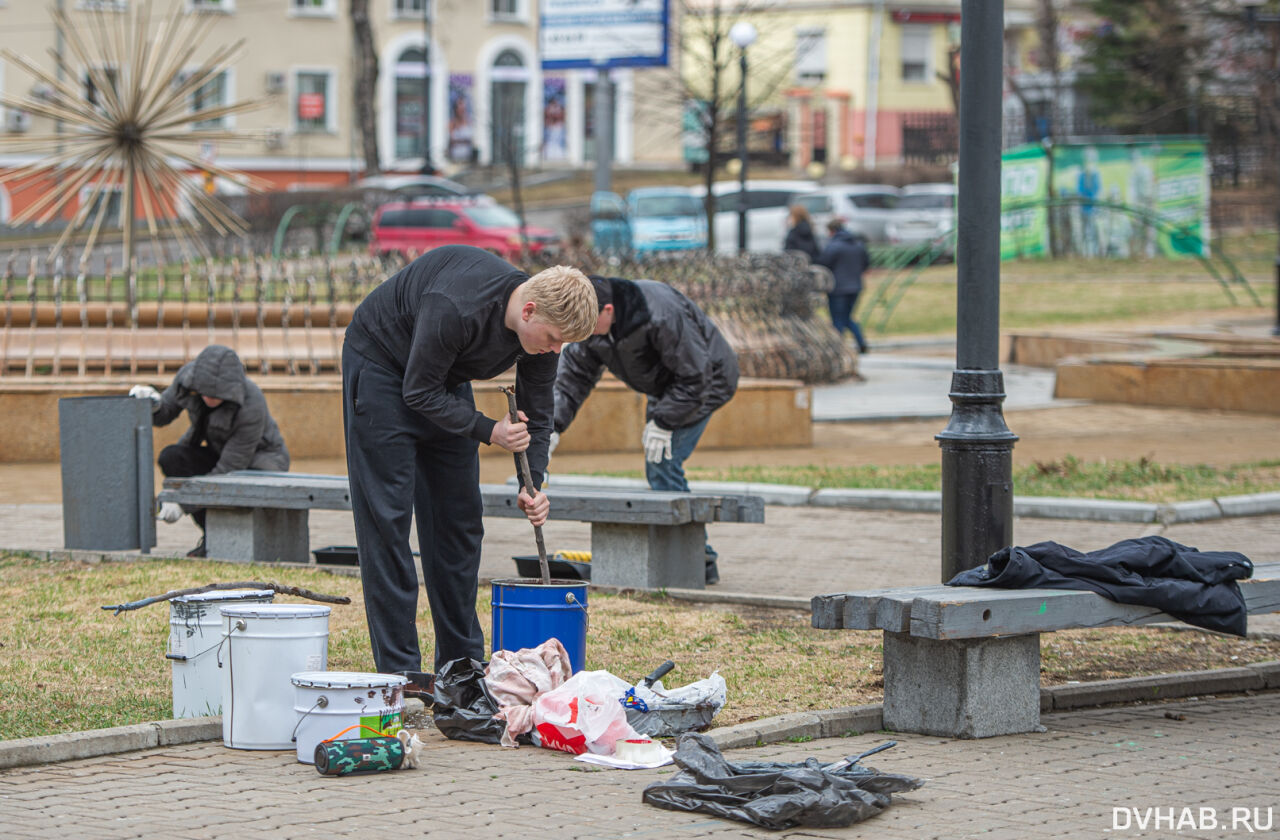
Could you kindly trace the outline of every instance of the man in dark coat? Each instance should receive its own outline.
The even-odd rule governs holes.
[[[870,264],[868,252],[861,238],[856,237],[844,228],[844,219],[836,218],[828,222],[829,240],[816,261],[831,270],[834,276],[834,286],[828,294],[830,315],[836,331],[848,330],[855,341],[860,353],[866,353],[869,349],[859,324],[853,318],[853,312],[863,286],[863,275]]]
[[[158,463],[165,477],[219,474],[240,470],[287,471],[290,464],[290,457],[277,425],[271,416],[263,393],[247,376],[242,362],[230,347],[211,345],[202,350],[194,360],[181,367],[168,388],[161,394],[149,385],[133,386],[130,396],[152,399],[152,421],[155,426],[166,426],[185,410],[191,425],[177,443],[165,447],[158,456]],[[157,515],[166,522],[175,522],[184,511],[178,504],[167,501]],[[203,532],[205,525],[205,509],[189,509],[190,513]],[[188,556],[205,557],[204,536]]]
[[[555,387],[554,446],[606,369],[629,387],[647,395],[646,424],[642,437],[647,481],[653,490],[683,492],[690,491],[682,464],[692,453],[713,412],[729,401],[736,391],[739,373],[736,355],[718,329],[698,306],[670,286],[660,282],[591,276],[600,310],[593,336],[580,343],[567,346],[561,356]],[[717,554],[707,545],[706,578],[708,584],[718,583]]]
[[[416,515],[422,570],[435,633],[435,670],[456,659],[485,660],[484,637],[475,609],[483,529],[477,446],[492,443],[516,454],[527,450],[534,488],[541,486],[551,428],[557,355],[566,341],[586,339],[594,325],[597,308],[592,284],[578,270],[559,265],[531,277],[495,255],[471,246],[453,245],[432,249],[378,286],[359,304],[347,330],[342,359],[344,422],[351,501],[374,664],[382,673],[406,673],[413,684],[425,689],[416,620],[419,583],[409,542],[410,522]],[[515,364],[519,420],[492,419],[476,410],[470,381],[491,379]],[[517,503],[535,526],[545,522],[550,504],[541,490],[530,496],[521,488]]]

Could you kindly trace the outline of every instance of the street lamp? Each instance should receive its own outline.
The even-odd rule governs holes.
[[[757,30],[749,21],[738,21],[731,28],[729,34],[730,39],[739,49],[740,86],[738,100],[737,125],[737,141],[739,161],[738,231],[738,249],[740,254],[747,251],[747,193],[746,186],[748,166],[747,137],[747,102],[746,87],[748,67],[746,49],[756,40]]]
[[[1277,89],[1280,85],[1280,68],[1277,68],[1277,57],[1280,53],[1280,48],[1277,48],[1275,32],[1280,26],[1280,14],[1259,14],[1259,8],[1264,4],[1264,0],[1237,0],[1238,5],[1242,7],[1246,24],[1250,31],[1258,31],[1264,23],[1272,28],[1272,34],[1268,39],[1270,48],[1269,59],[1270,66],[1267,74],[1274,106],[1280,109],[1280,94]],[[1275,259],[1276,299],[1276,319],[1271,331],[1273,336],[1280,336],[1280,200],[1277,202],[1277,251]],[[1274,152],[1280,158],[1280,136],[1273,134],[1272,140],[1275,144]],[[1280,191],[1280,172],[1277,172],[1277,190]]]

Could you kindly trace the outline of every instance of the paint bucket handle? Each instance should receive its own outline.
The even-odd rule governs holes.
[[[223,637],[217,648],[217,664],[219,668],[223,667],[221,656],[221,650],[223,645],[229,640],[231,632],[238,630],[244,631],[247,625],[244,619],[238,619]]]
[[[291,734],[291,742],[296,742],[296,735],[298,728],[306,717],[318,708],[326,708],[329,702],[327,696],[321,695],[309,710],[302,715],[297,722]]]
[[[570,591],[565,594],[565,602],[570,605],[575,605],[581,610],[585,627],[589,628],[589,614],[586,605],[579,600],[574,592]]]

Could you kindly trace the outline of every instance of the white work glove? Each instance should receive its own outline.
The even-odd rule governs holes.
[[[672,430],[668,430],[658,427],[654,421],[650,420],[645,425],[642,437],[642,445],[645,451],[646,461],[655,464],[672,457]]]
[[[560,440],[560,435],[558,432],[552,431],[549,438],[548,455],[548,459],[552,455],[557,447]]]
[[[157,513],[157,518],[171,524],[179,520],[183,514],[183,509],[179,504],[171,502],[163,502]]]
[[[140,384],[132,387],[129,392],[129,397],[150,399],[154,407],[159,405],[161,401],[161,395],[154,387],[147,385]]]

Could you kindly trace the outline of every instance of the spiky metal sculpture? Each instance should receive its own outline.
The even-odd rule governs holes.
[[[187,73],[216,18],[183,10],[180,1],[171,3],[168,13],[153,22],[151,1],[145,0],[120,11],[92,10],[74,20],[59,8],[50,11],[74,57],[85,70],[99,101],[90,101],[72,66],[56,55],[61,75],[5,48],[4,57],[40,82],[44,94],[13,97],[0,93],[0,103],[62,123],[60,133],[0,136],[0,143],[13,151],[39,154],[39,159],[12,172],[5,179],[19,190],[41,188],[48,190],[12,219],[15,224],[33,221],[42,225],[59,216],[84,189],[88,191],[52,250],[59,254],[75,231],[89,228],[83,254],[90,253],[103,228],[110,193],[119,189],[126,272],[133,264],[135,215],[140,207],[153,241],[166,228],[184,247],[204,248],[177,211],[184,201],[199,220],[221,234],[245,232],[245,222],[183,173],[198,170],[255,189],[259,185],[247,176],[200,158],[201,143],[242,140],[246,135],[231,130],[198,128],[198,124],[261,106],[260,101],[223,104],[192,110],[193,95],[229,67],[243,51],[244,39],[216,49]]]

